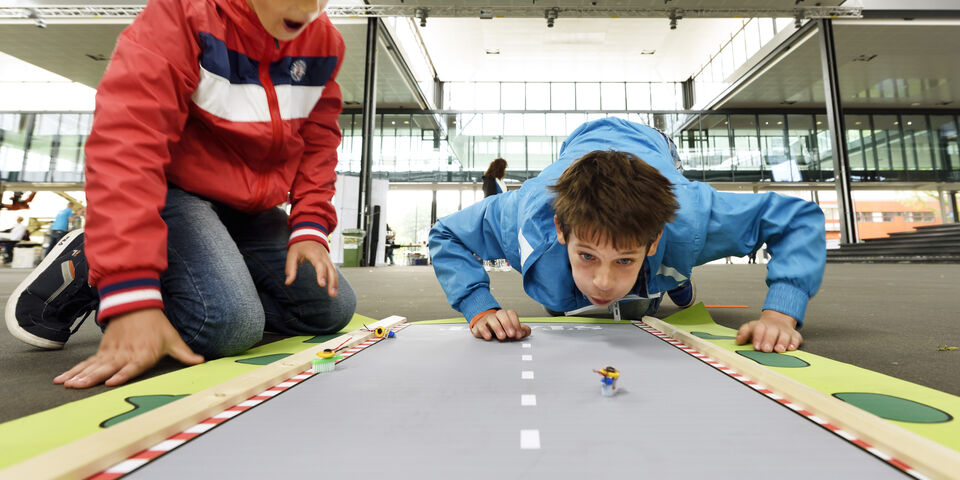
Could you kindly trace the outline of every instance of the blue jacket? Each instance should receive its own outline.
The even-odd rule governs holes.
[[[771,256],[767,269],[768,293],[763,307],[789,315],[802,324],[806,306],[821,284],[826,258],[824,216],[818,205],[804,200],[770,193],[756,194],[720,193],[707,184],[686,179],[677,171],[674,145],[657,129],[615,118],[608,118],[584,123],[565,140],[557,160],[517,190],[490,197],[463,210],[440,219],[431,230],[429,245],[435,272],[451,306],[469,319],[488,309],[500,307],[490,292],[488,275],[474,254],[483,259],[505,258],[522,273],[524,290],[530,297],[553,311],[571,311],[591,304],[574,283],[565,245],[557,242],[552,203],[555,194],[547,189],[573,161],[594,150],[615,150],[633,153],[663,173],[672,183],[680,207],[674,220],[666,225],[656,254],[647,257],[630,295],[653,298],[680,285],[691,276],[692,267],[725,257],[746,255],[766,243]]]

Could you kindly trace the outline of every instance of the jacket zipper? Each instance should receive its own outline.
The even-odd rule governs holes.
[[[269,73],[270,61],[260,62],[258,69],[259,77],[266,94],[269,108],[272,131],[271,145],[266,157],[265,162],[271,162],[277,155],[281,145],[282,133],[282,119],[280,113],[277,94]],[[262,204],[266,181],[266,175],[260,173],[258,177],[257,187],[255,191],[255,204],[259,206]],[[272,52],[267,57],[268,59],[273,57]],[[279,44],[275,41],[276,48],[279,49]]]

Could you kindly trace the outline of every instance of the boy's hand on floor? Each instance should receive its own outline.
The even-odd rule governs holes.
[[[97,353],[54,379],[54,384],[62,384],[68,388],[86,388],[104,383],[108,386],[120,385],[137,376],[153,366],[164,356],[169,355],[188,365],[203,363],[204,358],[196,354],[184,343],[179,334],[160,309],[152,308],[127,313],[110,319],[99,346]]]
[[[285,284],[290,286],[296,278],[297,266],[301,263],[308,262],[314,266],[316,272],[318,285],[322,287],[326,286],[330,297],[337,297],[338,275],[326,248],[318,242],[308,240],[291,244],[288,249],[285,269],[286,277]]]
[[[742,345],[752,340],[753,346],[755,350],[766,352],[774,351],[778,353],[795,350],[803,343],[802,335],[796,329],[797,320],[787,315],[771,310],[763,310],[761,318],[747,323],[741,326],[736,337],[736,343]]]
[[[514,310],[496,310],[498,311],[489,313],[476,322],[476,323],[471,329],[471,333],[477,338],[481,338],[485,340],[491,340],[495,337],[502,341],[510,339],[519,340],[529,335],[532,332],[529,326],[521,323],[518,316]]]

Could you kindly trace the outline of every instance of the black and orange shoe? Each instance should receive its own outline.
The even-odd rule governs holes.
[[[44,349],[60,349],[90,313],[95,312],[99,304],[98,294],[88,283],[88,265],[83,251],[84,237],[82,230],[74,230],[66,234],[36,268],[14,291],[6,304],[5,317],[7,327],[13,336],[26,343]],[[80,323],[74,327],[78,318]]]

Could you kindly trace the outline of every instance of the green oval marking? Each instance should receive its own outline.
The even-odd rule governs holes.
[[[122,414],[107,419],[100,424],[100,428],[106,428],[117,424],[179,399],[188,395],[147,395],[145,396],[135,396],[126,398],[125,401],[134,406],[134,408]]]
[[[266,355],[258,357],[253,357],[237,360],[234,362],[239,363],[257,365],[266,365],[291,355],[290,353],[283,353],[277,354]]]
[[[728,339],[732,340],[736,338],[735,336],[731,336],[717,335],[706,332],[698,331],[691,331],[690,333],[693,335],[703,339],[714,340]]]
[[[736,353],[755,361],[762,365],[774,367],[791,368],[801,368],[811,366],[808,362],[793,356],[772,352],[763,352],[752,350],[737,350]]]
[[[928,405],[903,398],[884,394],[861,392],[844,392],[842,393],[834,393],[833,396],[859,408],[885,419],[904,422],[917,423],[942,423],[950,421],[954,418],[946,412]]]
[[[304,343],[322,343],[333,338],[337,338],[338,334],[330,334],[326,335],[318,335],[304,341]]]

